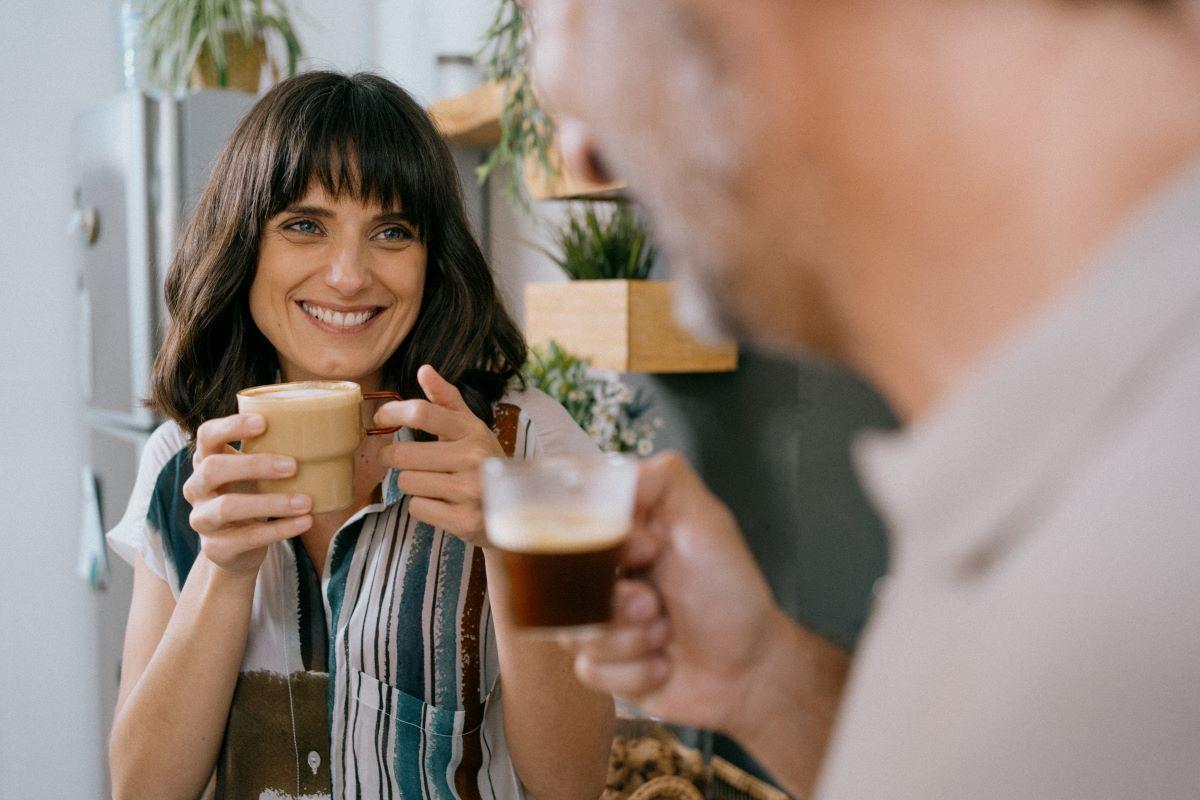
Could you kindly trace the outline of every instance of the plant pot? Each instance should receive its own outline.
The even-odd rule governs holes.
[[[734,343],[711,345],[702,343],[678,326],[674,316],[670,281],[632,280],[583,280],[557,283],[532,283],[525,286],[525,330],[528,343],[543,345],[552,339],[572,354],[589,359],[594,368],[626,372],[678,373],[731,371],[737,369],[737,349]]]
[[[227,68],[223,77],[219,72],[213,60],[210,49],[206,46],[201,51],[189,76],[189,87],[193,89],[214,88],[230,89],[257,94],[264,65],[267,59],[265,38],[257,34],[247,46],[239,33],[226,33],[223,38],[227,59]]]

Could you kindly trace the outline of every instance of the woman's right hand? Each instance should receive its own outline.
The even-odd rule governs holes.
[[[296,461],[289,456],[239,453],[230,444],[260,436],[266,429],[265,419],[259,414],[236,414],[206,421],[197,430],[193,472],[182,488],[183,497],[192,505],[189,523],[201,538],[201,549],[209,561],[226,572],[246,576],[255,576],[265,557],[269,544],[299,535],[312,526],[311,498],[305,494],[256,493],[254,480],[286,478],[296,471]]]

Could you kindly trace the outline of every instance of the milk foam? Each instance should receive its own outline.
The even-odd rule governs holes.
[[[486,520],[487,534],[492,543],[503,549],[519,552],[554,553],[569,553],[600,550],[621,543],[628,535],[630,527],[628,519],[621,517],[608,517],[571,509],[541,507],[522,509],[488,514]]]
[[[287,389],[269,392],[266,395],[273,398],[298,398],[331,396],[338,393],[334,390],[330,389],[309,387],[300,389]]]

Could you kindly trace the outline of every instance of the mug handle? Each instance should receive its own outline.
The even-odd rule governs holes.
[[[381,399],[398,401],[403,399],[398,393],[389,391],[363,392],[363,401]],[[404,426],[396,426],[385,428],[368,428],[364,431],[366,435],[382,435],[395,433]]]

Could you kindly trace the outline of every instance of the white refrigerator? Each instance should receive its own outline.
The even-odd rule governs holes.
[[[79,387],[88,414],[88,464],[82,477],[85,491],[80,530],[80,576],[91,583],[96,601],[97,652],[80,656],[94,659],[100,685],[99,702],[103,741],[107,742],[118,686],[122,645],[132,583],[132,569],[103,549],[102,534],[122,516],[133,484],[141,448],[159,420],[141,402],[148,394],[150,371],[166,320],[162,284],[183,223],[202,189],[220,147],[255,100],[254,95],[225,91],[204,91],[176,97],[131,91],[111,97],[77,117],[73,130],[74,210],[68,229],[76,242],[80,363]]]

